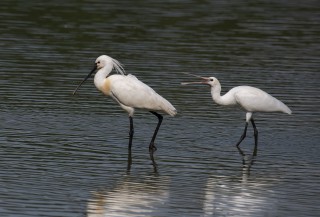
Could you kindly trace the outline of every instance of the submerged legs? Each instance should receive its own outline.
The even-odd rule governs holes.
[[[155,139],[157,135],[159,129],[163,119],[163,116],[154,111],[150,111],[150,113],[154,114],[158,119],[158,123],[151,140],[149,147],[149,151],[153,151],[152,152],[157,150],[156,146],[154,144]],[[129,137],[129,142],[128,149],[131,150],[133,137],[134,134],[133,119],[130,115],[129,117],[130,124]]]
[[[129,142],[128,149],[131,150],[132,145],[132,141],[134,133],[133,120],[133,119],[130,115],[129,117],[130,123],[129,138]]]
[[[127,161],[128,159],[127,164],[127,173],[129,174],[131,169],[132,161],[132,155],[130,147],[128,150],[128,157]]]
[[[158,112],[151,111],[150,112],[156,116],[157,116],[158,120],[158,122],[157,126],[155,130],[149,146],[149,151],[153,151],[152,152],[157,150],[156,146],[154,144],[155,139],[157,135],[159,129],[163,119],[163,116],[157,113]]]
[[[258,142],[258,131],[254,122],[253,118],[250,119],[250,120],[254,130],[254,136],[255,142],[255,146],[257,146]],[[246,136],[247,129],[248,125],[248,122],[246,122],[245,128],[243,133],[241,137],[240,138],[240,139],[236,145],[238,147],[242,141],[243,141]]]
[[[236,146],[238,147],[243,140],[246,136],[247,129],[248,125],[248,122],[246,122],[244,131],[241,137],[239,138],[241,139],[237,142]]]
[[[254,130],[255,146],[257,146],[258,142],[258,131],[254,122],[253,118],[251,118],[251,122]]]

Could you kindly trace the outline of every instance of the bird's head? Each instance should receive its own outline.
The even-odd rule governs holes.
[[[95,60],[95,64],[94,69],[97,70],[98,70],[106,66],[106,65],[110,65],[113,66],[113,59],[110,57],[106,55],[102,55],[100,56]]]
[[[109,56],[105,55],[100,55],[95,61],[94,67],[93,68],[90,72],[84,79],[77,87],[73,93],[73,95],[74,95],[83,83],[97,70],[99,70],[105,67],[108,68],[109,68],[108,74],[114,69],[119,73],[123,75],[125,74],[123,67],[120,62],[114,59]]]
[[[204,77],[196,76],[202,79],[202,81],[194,82],[182,82],[181,85],[196,84],[205,84],[210,86],[213,87],[220,82],[214,77]]]
[[[214,87],[218,82],[218,80],[214,77],[209,77],[207,78],[202,78],[204,79],[203,82],[203,83],[212,86],[210,87]]]
[[[102,55],[98,57],[95,62],[95,70],[98,70],[105,67],[111,67],[111,69],[109,70],[115,69],[116,72],[120,74],[125,75],[125,71],[121,63],[115,59],[114,59],[109,56],[105,55]]]

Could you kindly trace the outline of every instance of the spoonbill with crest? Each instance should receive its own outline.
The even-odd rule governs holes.
[[[221,87],[220,83],[217,78],[213,77],[202,77],[195,75],[192,76],[200,77],[203,80],[199,82],[182,82],[181,85],[194,84],[203,84],[211,86],[211,94],[214,102],[220,105],[227,106],[233,106],[237,105],[246,111],[246,122],[244,131],[242,135],[236,145],[238,147],[243,140],[246,136],[247,129],[249,121],[250,121],[254,129],[255,147],[258,143],[258,131],[255,124],[253,117],[252,117],[254,112],[281,112],[291,114],[292,112],[284,103],[262,90],[261,89],[249,86],[239,86],[235,87],[230,90],[225,94],[221,97]]]
[[[154,142],[163,119],[162,115],[157,112],[161,111],[168,114],[171,116],[175,116],[177,112],[173,105],[168,101],[157,93],[150,87],[136,78],[135,76],[130,74],[126,75],[124,70],[120,62],[106,55],[101,55],[96,59],[94,67],[91,71],[78,86],[73,93],[74,96],[78,89],[95,71],[94,82],[96,88],[106,95],[111,97],[115,101],[129,114],[130,127],[129,136],[129,143],[128,148],[131,150],[133,135],[134,134],[133,119],[135,108],[144,109],[149,111],[158,118],[158,122],[149,146],[149,151],[155,151],[156,149]],[[110,75],[110,74],[114,68],[119,74]]]

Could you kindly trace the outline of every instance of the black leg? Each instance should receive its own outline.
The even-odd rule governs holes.
[[[159,129],[163,119],[163,116],[157,113],[158,112],[151,111],[150,112],[156,116],[157,116],[158,120],[158,122],[157,126],[155,130],[149,146],[149,151],[156,151],[157,149],[155,145],[154,144],[155,139],[157,135]]]
[[[244,131],[241,137],[240,138],[240,139],[236,145],[238,148],[239,145],[243,140],[246,136],[247,129],[248,123],[249,122],[246,122]]]
[[[158,172],[158,169],[157,164],[154,158],[153,153],[155,152],[151,151],[149,152],[150,156],[150,160],[151,159],[155,174],[159,173]]]
[[[254,122],[253,118],[251,118],[251,122],[254,130],[255,146],[257,146],[258,142],[258,131]]]
[[[127,173],[130,173],[132,162],[132,160],[131,149],[128,149],[128,156],[127,169]]]
[[[131,150],[132,145],[132,141],[134,133],[133,120],[134,119],[130,116],[129,115],[130,125],[129,138],[129,142],[128,149]]]
[[[254,157],[257,156],[257,145],[255,145],[254,148],[253,155]]]

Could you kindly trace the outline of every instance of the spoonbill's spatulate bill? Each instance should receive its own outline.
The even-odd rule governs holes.
[[[175,116],[177,112],[171,103],[157,93],[150,87],[139,80],[133,75],[125,75],[125,72],[121,64],[116,60],[106,55],[102,55],[97,58],[93,69],[78,86],[73,93],[74,95],[79,88],[95,71],[94,82],[96,88],[106,95],[111,97],[115,101],[129,114],[130,127],[129,136],[129,144],[128,148],[131,149],[134,131],[133,122],[133,117],[135,108],[144,109],[149,111],[158,118],[158,123],[150,143],[149,148],[150,151],[155,151],[156,149],[154,142],[161,124],[163,116],[157,112],[161,111],[173,116]],[[119,74],[109,75],[114,68]]]
[[[220,83],[217,78],[213,77],[201,77],[203,81],[197,82],[185,82],[181,83],[182,85],[195,84],[203,84],[211,86],[211,94],[214,102],[220,105],[229,106],[237,105],[246,111],[246,122],[244,131],[242,135],[236,145],[238,147],[243,140],[246,136],[246,133],[249,120],[253,127],[254,131],[255,145],[259,144],[258,143],[258,131],[255,124],[254,120],[252,116],[254,112],[281,112],[291,114],[291,110],[283,103],[269,94],[262,90],[254,87],[248,86],[238,86],[233,88],[225,94],[226,95],[221,96],[221,87]]]

